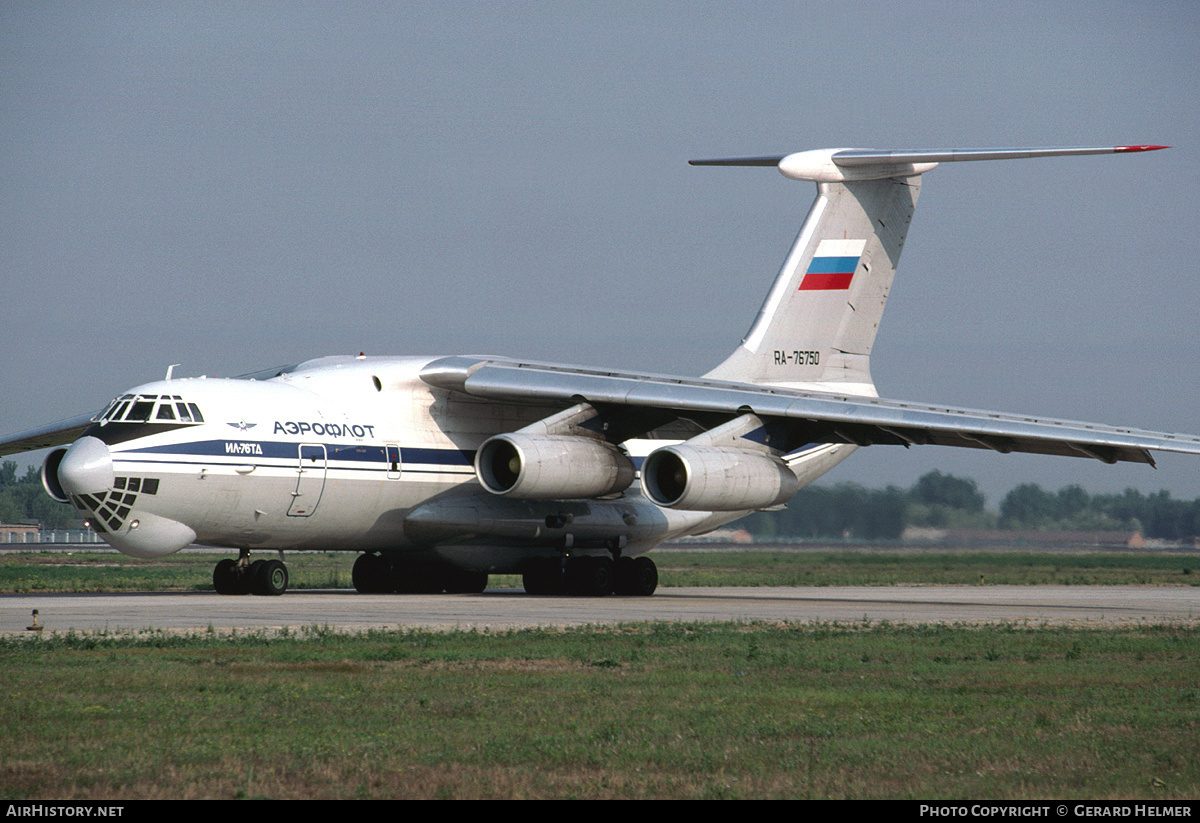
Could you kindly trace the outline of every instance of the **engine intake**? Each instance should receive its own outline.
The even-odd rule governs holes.
[[[780,458],[758,451],[736,448],[690,445],[684,444],[659,448],[648,456],[642,466],[641,483],[644,494],[661,507],[697,511],[737,511],[767,508],[784,503],[798,491],[801,481]]]
[[[68,494],[62,487],[58,475],[58,468],[67,452],[67,448],[58,448],[49,453],[43,464],[41,471],[41,480],[44,488],[49,496],[59,502],[69,502]]]
[[[635,478],[634,466],[626,454],[608,442],[579,436],[514,433],[491,437],[477,452],[475,462],[476,475],[483,487],[494,494],[519,499],[551,499],[596,498],[618,493],[627,488]]]

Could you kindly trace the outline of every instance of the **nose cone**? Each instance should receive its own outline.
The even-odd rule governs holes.
[[[114,473],[112,459],[107,445],[97,438],[88,436],[75,441],[68,449],[60,461],[57,471],[60,487],[69,495],[95,494],[109,490],[114,485]]]

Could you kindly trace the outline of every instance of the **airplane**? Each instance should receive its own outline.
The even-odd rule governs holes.
[[[870,353],[925,173],[941,163],[1145,152],[1165,145],[1105,147],[887,151],[841,148],[768,156],[691,161],[695,165],[776,167],[786,178],[817,183],[817,196],[746,337],[726,359],[700,378],[651,374],[486,356],[388,357],[330,356],[229,379],[171,377],[131,388],[99,411],[2,438],[0,455],[53,447],[42,467],[43,486],[54,499],[71,503],[108,544],[135,558],[157,558],[196,543],[238,551],[214,567],[213,586],[221,594],[283,595],[289,583],[283,551],[358,551],[351,578],[358,592],[481,593],[491,574],[520,574],[528,594],[648,596],[658,588],[658,570],[646,553],[667,539],[706,533],[753,511],[774,509],[864,445],[937,445],[1153,464],[1152,451],[1200,454],[1200,437],[880,399],[870,372]],[[277,558],[250,560],[250,552],[277,552]]]

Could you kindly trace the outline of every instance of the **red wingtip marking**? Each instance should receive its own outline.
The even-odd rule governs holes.
[[[1115,149],[1116,153],[1127,152],[1136,152],[1160,150],[1170,148],[1170,146],[1160,145],[1137,145],[1133,146],[1122,146]]]

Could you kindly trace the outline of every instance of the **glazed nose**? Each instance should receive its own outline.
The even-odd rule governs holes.
[[[114,486],[114,471],[110,452],[106,444],[96,438],[88,436],[75,441],[64,454],[57,468],[57,474],[60,486],[69,495],[93,494],[107,491]]]

